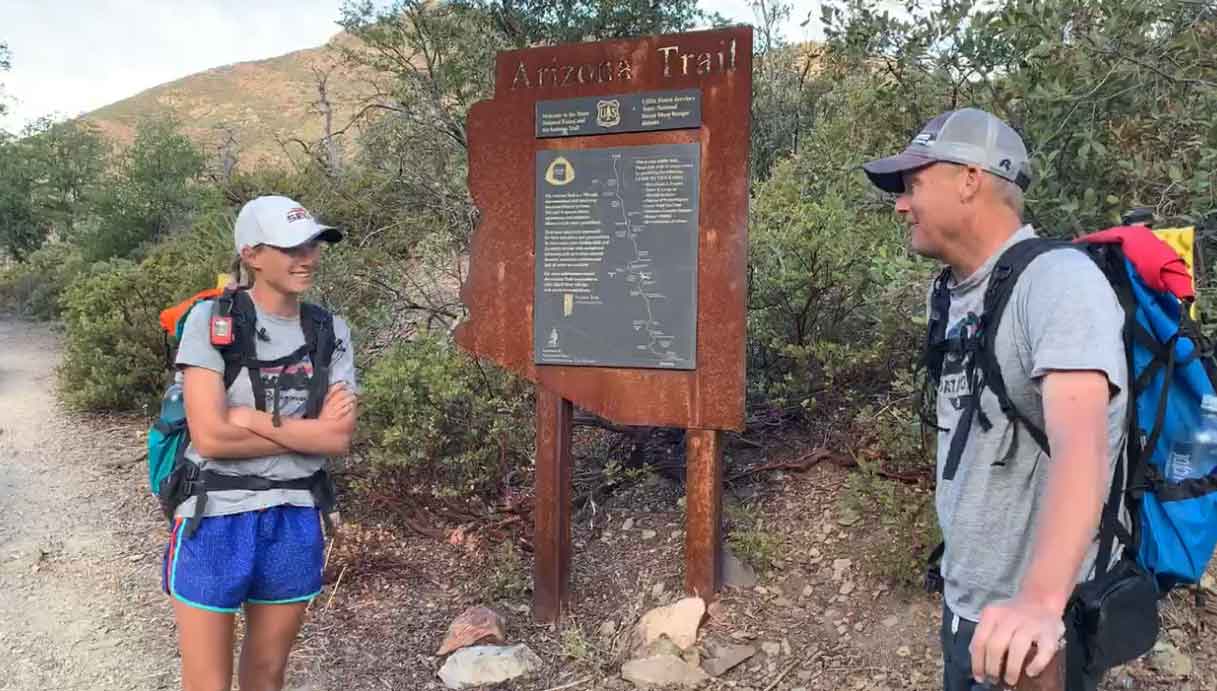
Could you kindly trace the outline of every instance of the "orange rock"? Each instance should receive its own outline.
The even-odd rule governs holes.
[[[456,650],[480,643],[503,644],[505,640],[503,619],[497,613],[486,607],[478,606],[466,610],[453,621],[442,644],[436,654],[442,656]]]

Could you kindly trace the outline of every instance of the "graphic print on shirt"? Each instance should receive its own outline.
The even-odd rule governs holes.
[[[274,409],[276,382],[279,388],[279,410],[284,411],[294,411],[303,408],[307,402],[309,389],[313,374],[313,368],[310,360],[306,358],[300,362],[280,367],[269,367],[260,369],[260,376],[265,392],[265,410],[269,411]]]
[[[954,411],[962,411],[971,398],[971,388],[967,376],[964,356],[958,346],[960,342],[975,338],[979,330],[979,317],[974,313],[970,312],[949,328],[946,337],[947,342],[953,343],[944,356],[942,373],[938,393],[939,399],[949,401]]]

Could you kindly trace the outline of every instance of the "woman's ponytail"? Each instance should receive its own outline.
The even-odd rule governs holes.
[[[234,260],[231,267],[230,272],[237,287],[249,288],[253,286],[255,279],[255,273],[247,268],[239,255]],[[248,283],[244,283],[242,279],[243,274]]]

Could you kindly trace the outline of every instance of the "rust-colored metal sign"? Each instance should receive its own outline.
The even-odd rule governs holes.
[[[458,345],[537,383],[537,525],[534,611],[538,619],[555,620],[568,591],[570,436],[571,404],[620,424],[688,428],[689,502],[686,559],[686,588],[709,598],[718,587],[721,480],[721,431],[744,428],[747,231],[752,59],[752,29],[737,28],[503,52],[497,56],[494,98],[473,105],[468,116],[469,188],[482,217],[472,239],[469,276],[461,292],[470,317],[456,328]]]
[[[495,98],[473,105],[468,120],[470,191],[482,217],[472,241],[470,274],[461,294],[470,317],[456,329],[456,341],[463,347],[533,381],[581,407],[618,423],[739,431],[744,427],[746,271],[752,41],[749,27],[506,52],[497,57]],[[700,184],[695,369],[682,371],[535,365],[533,339],[535,250],[535,164],[539,151],[691,143],[700,145]],[[537,102],[640,92],[666,92],[690,89],[700,91],[701,124],[698,128],[557,138],[537,138]]]

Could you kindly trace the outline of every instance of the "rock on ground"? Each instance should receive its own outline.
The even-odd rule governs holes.
[[[721,551],[722,569],[722,582],[725,587],[730,587],[748,589],[755,587],[758,582],[757,576],[753,569],[743,562],[726,548]]]
[[[505,642],[504,624],[500,615],[485,606],[479,606],[468,609],[456,618],[449,627],[447,634],[436,655],[443,656],[455,650],[479,643],[501,644]]]
[[[701,598],[694,597],[683,599],[671,605],[654,609],[646,613],[636,628],[636,643],[635,650],[639,651],[652,644],[661,636],[666,636],[682,650],[688,649],[695,644],[699,627],[706,610],[705,602]]]
[[[707,646],[712,657],[702,662],[702,669],[714,678],[720,676],[736,666],[754,656],[757,652],[755,647],[743,645],[732,645],[727,644]]]
[[[539,669],[542,663],[539,657],[524,644],[509,647],[495,646],[476,646],[459,650],[449,657],[437,674],[449,689],[467,689],[483,685],[501,683],[533,672]]]
[[[622,677],[641,688],[660,687],[674,685],[689,687],[697,687],[710,678],[700,669],[690,666],[680,658],[669,655],[660,655],[628,661],[622,668]]]

